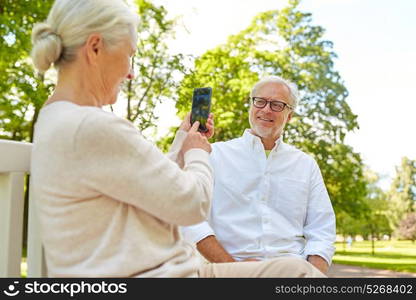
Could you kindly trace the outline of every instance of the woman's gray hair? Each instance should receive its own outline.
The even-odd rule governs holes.
[[[133,37],[136,33],[138,21],[138,16],[127,5],[123,0],[56,0],[45,22],[36,24],[33,28],[32,33],[32,43],[33,45],[31,55],[35,67],[42,73],[48,70],[52,64],[56,66],[64,62],[69,62],[74,60],[78,48],[85,44],[89,36],[93,33],[99,33],[103,38],[104,43],[110,45],[116,45],[123,39],[127,37]]]
[[[253,97],[258,92],[259,88],[268,83],[278,83],[283,84],[288,87],[289,91],[289,97],[291,101],[291,105],[293,106],[294,110],[298,104],[299,98],[299,93],[296,85],[288,80],[278,76],[267,76],[258,81],[253,87],[249,97]]]

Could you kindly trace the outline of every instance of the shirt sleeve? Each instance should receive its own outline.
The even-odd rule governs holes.
[[[136,207],[170,224],[183,225],[191,225],[204,221],[209,213],[213,186],[212,171],[209,160],[209,153],[201,149],[191,149],[184,154],[184,168],[182,169],[159,150],[156,146],[145,140],[137,129],[129,121],[104,113],[97,116],[87,117],[80,126],[75,136],[74,142],[75,152],[81,162],[83,178],[81,178],[83,185],[109,197]]]
[[[304,250],[304,255],[305,259],[309,255],[318,255],[325,259],[330,265],[335,250],[334,243],[336,238],[335,219],[335,215],[319,167],[314,159],[311,174],[310,193],[307,210],[307,214],[304,229],[304,235],[306,239],[306,246]]]
[[[215,234],[213,230],[207,221],[194,225],[180,227],[181,232],[185,240],[192,244],[196,244],[200,241],[207,237]]]
[[[184,159],[183,155],[180,151],[182,147],[183,143],[187,136],[187,132],[183,130],[179,129],[176,134],[173,142],[167,155],[171,160],[176,162],[179,166],[181,168],[185,167],[184,166]]]

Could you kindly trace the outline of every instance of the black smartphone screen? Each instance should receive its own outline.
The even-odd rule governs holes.
[[[199,129],[197,129],[201,132],[207,132],[208,130],[206,124],[210,112],[211,106],[211,100],[212,88],[208,87],[203,88],[195,88],[193,94],[192,104],[191,119],[191,125],[196,121],[200,121]]]

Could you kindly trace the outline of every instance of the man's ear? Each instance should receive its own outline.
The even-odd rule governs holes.
[[[293,115],[293,111],[291,111],[288,116],[286,123],[288,123],[291,119]]]
[[[88,62],[94,65],[96,64],[99,56],[103,50],[103,40],[101,35],[97,33],[94,33],[89,36],[85,44],[85,49]]]

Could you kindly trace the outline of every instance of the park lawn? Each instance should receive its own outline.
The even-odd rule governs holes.
[[[21,277],[26,278],[27,278],[27,266],[26,257],[24,257],[23,259],[22,257],[21,268]]]
[[[341,264],[361,266],[370,268],[394,270],[395,271],[409,272],[416,273],[416,243],[412,243],[411,241],[375,241],[375,254],[372,255],[371,241],[360,241],[358,242],[354,242],[350,248],[346,245],[342,243],[336,243],[336,252],[333,258],[333,262]]]

